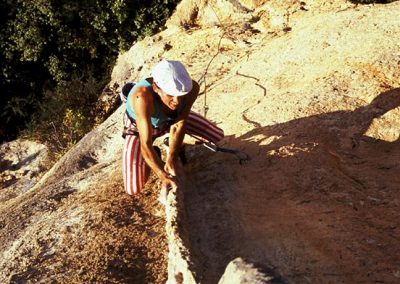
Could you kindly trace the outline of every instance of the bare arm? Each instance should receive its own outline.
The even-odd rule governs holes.
[[[163,184],[177,185],[175,183],[163,169],[163,163],[160,158],[156,153],[152,145],[153,144],[152,137],[151,115],[154,111],[153,98],[151,94],[147,89],[143,87],[138,89],[135,94],[131,96],[131,103],[133,107],[135,114],[136,118],[136,122],[139,134],[141,149],[142,154],[146,162],[161,180]]]
[[[166,170],[175,176],[175,163],[179,154],[179,150],[182,144],[184,137],[185,133],[186,121],[191,109],[193,104],[197,98],[200,88],[197,82],[193,81],[193,87],[190,93],[187,94],[185,100],[185,107],[180,115],[170,129],[169,144],[169,153],[167,159],[166,166]]]

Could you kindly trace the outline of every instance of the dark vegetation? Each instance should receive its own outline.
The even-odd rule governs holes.
[[[154,0],[150,1],[130,0],[89,0],[85,1],[71,0],[0,0],[0,60],[1,64],[0,83],[1,100],[0,105],[0,142],[14,139],[22,134],[35,138],[52,146],[58,151],[68,148],[69,144],[74,143],[93,127],[94,123],[95,102],[106,84],[118,53],[129,48],[136,39],[156,32],[170,15],[175,7],[177,0]]]
[[[390,3],[398,0],[350,0],[350,2],[358,4],[364,4],[379,3],[383,4]]]

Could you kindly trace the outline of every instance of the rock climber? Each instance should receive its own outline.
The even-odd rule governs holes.
[[[131,195],[139,193],[148,179],[151,168],[162,183],[160,198],[166,198],[169,189],[178,187],[180,178],[179,161],[179,153],[186,133],[205,142],[218,143],[224,136],[223,130],[202,116],[190,110],[199,93],[200,86],[196,81],[192,80],[185,67],[180,61],[162,59],[152,70],[152,77],[145,79],[134,84],[125,85],[123,89],[127,94],[126,107],[126,112],[124,116],[124,134],[125,140],[123,154],[123,167],[124,187],[127,193]],[[161,156],[153,145],[153,140],[169,132],[169,148],[165,162],[161,161]]]

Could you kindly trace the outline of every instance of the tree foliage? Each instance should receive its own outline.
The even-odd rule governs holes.
[[[71,86],[75,86],[78,79],[82,85],[93,84],[99,89],[92,91],[98,94],[108,77],[119,51],[125,50],[138,38],[153,33],[162,25],[174,8],[177,1],[165,0],[142,1],[136,0],[88,0],[84,1],[72,0],[0,0],[0,27],[2,31],[0,38],[0,59],[1,63],[0,84],[1,99],[0,104],[0,115],[3,122],[0,127],[0,141],[14,138],[20,129],[24,128],[26,123],[34,118],[41,119],[39,113],[44,110],[49,110],[49,105],[59,101],[59,105],[66,103],[64,91],[71,93]],[[96,96],[83,94],[79,102],[87,107],[96,100]],[[69,105],[59,108],[56,115],[63,116],[67,113],[71,116],[70,110],[78,106]],[[51,97],[42,95],[52,93]],[[85,113],[78,109],[76,113]]]
[[[351,0],[351,2],[358,4],[367,4],[378,3],[385,4],[390,3],[398,0]]]

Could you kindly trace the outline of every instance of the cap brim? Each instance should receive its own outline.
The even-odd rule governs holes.
[[[183,96],[188,94],[190,92],[176,92],[172,94],[169,95],[174,96]]]

